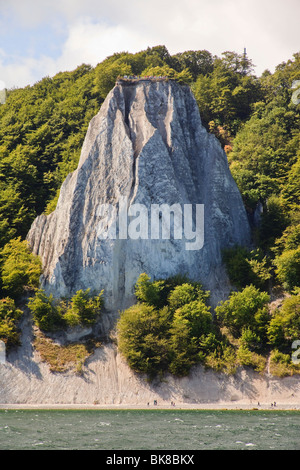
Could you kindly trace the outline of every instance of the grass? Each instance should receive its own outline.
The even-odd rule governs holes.
[[[34,342],[34,346],[40,355],[43,362],[48,364],[51,372],[64,372],[72,370],[80,376],[83,372],[83,367],[86,360],[93,352],[95,347],[99,347],[100,343],[90,341],[87,343],[74,343],[66,345],[59,345],[49,338],[48,338],[39,331],[36,335]]]
[[[270,358],[270,372],[273,376],[280,377],[284,377],[291,376],[295,374],[300,374],[300,364],[294,364],[292,363],[288,354],[283,354],[276,350],[272,350]]]

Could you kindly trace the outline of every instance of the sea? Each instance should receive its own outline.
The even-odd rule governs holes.
[[[0,412],[0,450],[96,450],[115,451],[110,454],[115,459],[123,455],[121,451],[135,451],[152,450],[161,455],[167,455],[167,451],[171,452],[185,451],[186,456],[191,454],[186,451],[216,450],[300,450],[300,411],[270,410],[181,410],[177,409],[117,410],[89,410],[3,409]]]

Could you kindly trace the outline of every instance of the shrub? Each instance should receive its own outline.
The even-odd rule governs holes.
[[[63,319],[58,307],[58,305],[51,293],[48,297],[43,290],[38,290],[33,298],[29,299],[28,306],[33,315],[33,318],[38,327],[42,330],[47,332],[55,330],[63,326]]]
[[[123,311],[117,324],[118,336],[118,347],[132,369],[138,372],[143,372],[147,374],[151,377],[167,369],[169,350],[168,344],[169,312],[167,308],[160,310],[155,309],[152,305],[139,303]]]
[[[187,282],[176,286],[170,293],[168,299],[168,303],[172,311],[174,311],[179,308],[193,301],[199,300],[205,302],[209,296],[209,292],[204,292],[199,284],[195,283],[187,283]]]
[[[146,273],[142,273],[139,277],[136,284],[135,289],[135,294],[137,298],[140,302],[143,302],[153,306],[158,307],[162,306],[161,293],[164,287],[164,281],[160,280],[161,281],[151,281],[151,279]]]
[[[300,294],[288,297],[284,300],[281,308],[275,311],[272,318],[271,318],[267,333],[270,344],[280,349],[284,349],[290,343],[300,338]]]
[[[2,287],[5,293],[11,297],[16,299],[23,294],[25,290],[34,290],[38,288],[39,284],[39,280],[41,273],[41,263],[39,258],[31,252],[27,241],[21,241],[20,237],[12,240],[4,246],[0,255],[2,259],[1,273]]]
[[[262,356],[255,353],[249,350],[246,345],[241,345],[237,351],[237,352],[236,356],[239,364],[243,366],[248,366],[253,367],[255,371],[259,372],[263,372],[266,366],[266,359]]]
[[[87,291],[80,290],[72,297],[71,302],[70,308],[64,316],[65,321],[67,322],[69,326],[73,326],[75,322],[75,324],[89,325],[95,323],[97,317],[100,313],[103,305],[103,291],[101,291],[99,295],[92,297],[90,293],[90,289],[85,290]]]
[[[226,265],[227,272],[231,282],[237,289],[242,289],[251,284],[260,289],[265,289],[267,282],[271,277],[271,269],[266,258],[259,249],[250,251],[242,247],[235,247],[235,248],[223,250],[223,259]]]
[[[0,300],[0,339],[4,341],[8,347],[18,343],[19,341],[19,334],[17,329],[18,323],[23,313],[21,310],[16,308],[14,300],[8,297]]]
[[[296,287],[300,287],[300,246],[299,248],[288,250],[283,252],[280,256],[276,257],[274,262],[276,266],[276,273],[279,280],[283,285],[284,288],[290,292]]]
[[[291,363],[291,359],[289,355],[288,354],[284,354],[276,349],[274,349],[271,354],[270,357],[270,373],[275,376],[282,377],[293,375],[294,370],[293,372],[294,367]]]
[[[196,300],[185,304],[180,308],[175,311],[172,324],[170,330],[171,335],[170,342],[171,359],[170,368],[171,373],[181,376],[189,373],[190,367],[200,361],[201,356],[199,356],[199,340],[202,339],[211,332],[212,326],[212,316],[209,308],[201,301]]]
[[[187,374],[192,366],[200,360],[199,351],[199,339],[210,333],[212,326],[212,316],[209,308],[205,303],[209,293],[203,291],[200,284],[188,282],[186,278],[179,276],[164,280],[151,281],[149,276],[144,273],[138,277],[136,288],[136,295],[139,302],[123,312],[117,324],[119,348],[131,367],[138,372],[143,372],[152,377],[157,374],[161,374],[165,371],[182,376]]]
[[[237,337],[241,335],[244,328],[251,328],[254,333],[258,334],[262,338],[266,334],[266,330],[269,317],[268,316],[267,305],[270,299],[267,293],[263,292],[251,285],[241,291],[232,293],[228,300],[221,302],[215,309],[218,319],[226,326],[230,329],[233,334]]]
[[[70,301],[54,299],[53,295],[51,293],[48,297],[43,290],[38,290],[34,297],[29,300],[28,305],[29,308],[33,314],[34,320],[39,328],[44,331],[53,331],[68,326],[73,327],[79,325],[89,325],[94,323],[100,314],[103,303],[102,297],[103,291],[100,292],[100,294],[93,297],[90,293],[90,288],[85,291],[79,289]]]

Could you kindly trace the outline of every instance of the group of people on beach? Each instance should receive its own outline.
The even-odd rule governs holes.
[[[271,407],[276,407],[276,403],[274,400],[274,403],[271,403]],[[260,402],[258,402],[258,406],[260,406]]]
[[[153,404],[155,405],[153,406],[157,406],[158,404],[157,400],[154,400]],[[175,407],[175,402],[171,401],[171,406]],[[147,406],[150,406],[150,404],[148,401]]]

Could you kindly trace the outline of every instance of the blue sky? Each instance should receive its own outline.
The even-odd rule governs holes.
[[[292,59],[293,54],[300,51],[300,0],[126,0],[0,0],[0,84],[4,83],[7,87],[31,85],[45,76],[52,76],[60,71],[72,70],[84,62],[94,66],[110,54],[123,51],[134,52],[163,43],[172,54],[186,50],[208,49],[212,54],[220,55],[227,50],[242,53],[244,46],[256,67],[255,71],[259,76],[267,67],[271,72],[280,62]]]

